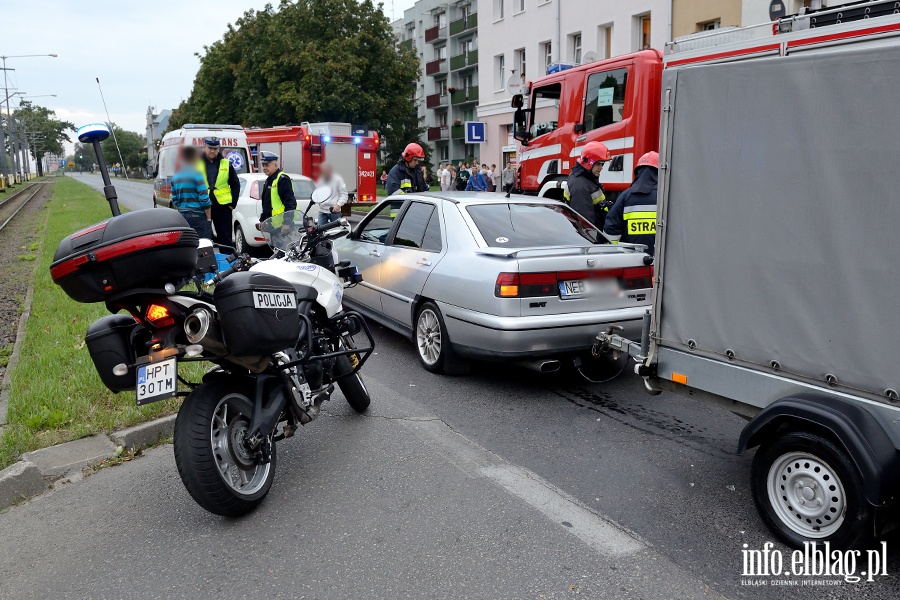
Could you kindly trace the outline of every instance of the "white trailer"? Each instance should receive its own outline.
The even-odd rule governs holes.
[[[649,392],[671,391],[711,400],[750,419],[738,442],[738,453],[756,447],[751,476],[754,499],[763,520],[785,543],[826,542],[839,547],[856,547],[895,527],[900,519],[897,506],[900,479],[900,360],[895,346],[900,335],[895,303],[900,296],[900,204],[897,162],[900,122],[895,111],[900,93],[900,14],[893,14],[896,2],[864,2],[786,19],[746,31],[704,36],[702,48],[695,43],[668,47],[663,78],[655,291],[640,343],[607,332],[599,335],[595,351],[628,351]]]

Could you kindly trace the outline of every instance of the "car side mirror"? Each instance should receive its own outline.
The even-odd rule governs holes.
[[[583,133],[585,128],[583,123],[576,123],[574,126],[574,132],[575,134],[579,134]]]
[[[514,114],[513,120],[514,138],[522,143],[522,144],[527,146],[530,138],[530,135],[527,129],[527,120],[526,118],[527,114],[522,108],[517,108]]]

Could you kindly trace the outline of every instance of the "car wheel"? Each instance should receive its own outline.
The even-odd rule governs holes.
[[[417,311],[414,332],[414,337],[420,361],[425,369],[435,373],[458,374],[466,371],[468,365],[457,357],[453,351],[442,314],[438,307],[432,302],[428,301],[422,304]]]
[[[233,243],[234,243],[235,253],[242,254],[246,252],[248,246],[244,235],[242,229],[239,224],[235,226],[234,238]]]
[[[861,475],[846,452],[829,439],[812,432],[799,431],[781,436],[759,447],[752,463],[751,476],[752,493],[759,512],[769,528],[785,542],[794,547],[801,547],[804,542],[828,542],[839,548],[852,548],[865,544],[872,534],[874,511],[864,496]]]

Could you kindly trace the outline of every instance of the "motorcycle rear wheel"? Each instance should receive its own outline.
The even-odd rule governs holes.
[[[275,443],[270,440],[272,455],[270,463],[260,464],[255,461],[252,453],[243,443],[243,435],[249,426],[252,413],[252,404],[248,396],[219,380],[199,385],[185,400],[176,419],[173,442],[177,467],[183,483],[191,496],[200,506],[212,513],[223,516],[236,517],[249,513],[261,503],[271,488],[275,473],[276,459]]]

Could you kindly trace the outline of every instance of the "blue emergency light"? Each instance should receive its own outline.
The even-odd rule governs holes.
[[[331,141],[331,136],[327,136],[327,135],[323,137],[323,142],[328,143],[332,142]]]
[[[362,141],[360,137],[355,137],[354,139],[354,143],[358,145],[361,144],[361,140]]]

